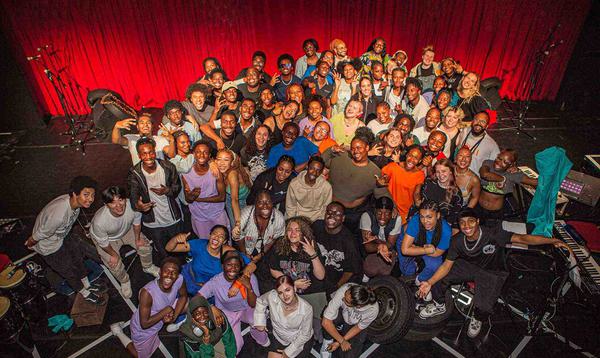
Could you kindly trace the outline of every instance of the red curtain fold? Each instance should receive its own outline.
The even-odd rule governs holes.
[[[544,60],[544,68],[533,99],[553,100],[591,4],[589,0],[547,1],[540,0],[442,1],[429,0],[387,1],[330,0],[324,1],[255,0],[251,1],[219,0],[192,1],[178,0],[116,0],[92,1],[46,0],[42,1],[4,0],[1,4],[5,14],[4,29],[11,40],[16,55],[45,113],[62,114],[57,97],[37,61],[26,62],[25,57],[39,54],[37,48],[50,43],[49,58],[67,66],[60,74],[73,85],[67,91],[68,96],[84,98],[88,89],[109,88],[121,93],[127,102],[138,108],[142,106],[161,106],[169,98],[182,98],[186,87],[203,73],[201,62],[204,57],[213,56],[219,59],[230,77],[235,77],[239,70],[249,65],[252,52],[260,48],[268,54],[267,71],[274,72],[278,54],[289,53],[296,57],[302,55],[301,43],[305,38],[315,37],[323,50],[333,38],[341,38],[347,43],[351,57],[361,55],[374,37],[381,36],[386,39],[388,53],[403,48],[409,55],[408,65],[412,66],[420,61],[422,47],[431,43],[436,49],[436,61],[450,55],[459,60],[465,69],[476,72],[484,78],[496,76],[503,80],[501,94],[511,99],[522,99],[526,93],[534,55],[554,26],[556,43],[563,40]],[[84,101],[71,100],[80,114],[88,111]]]

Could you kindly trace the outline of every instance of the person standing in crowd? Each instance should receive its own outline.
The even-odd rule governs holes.
[[[449,89],[453,91],[457,90],[459,84],[466,73],[458,62],[451,57],[447,57],[441,61],[441,68],[443,73],[442,75],[447,84]]]
[[[246,138],[238,128],[238,124],[236,114],[234,111],[227,111],[222,114],[220,121],[220,128],[213,131],[215,136],[208,135],[212,129],[210,123],[203,126],[205,129],[206,136],[210,139],[209,144],[212,152],[222,149],[230,149],[238,155],[246,143]],[[211,130],[205,128],[207,127]]]
[[[326,205],[332,201],[332,190],[331,185],[326,179],[321,176],[325,167],[323,159],[318,156],[314,156],[309,159],[305,172],[304,170],[292,180],[288,188],[286,200],[286,217],[289,218],[296,216],[304,216],[313,221],[324,218]]]
[[[215,105],[215,109],[211,115],[209,122],[201,127],[201,129],[206,135],[210,137],[206,132],[204,127],[209,124],[211,124],[220,119],[225,112],[230,111],[234,111],[234,117],[237,118],[239,114],[242,96],[240,96],[236,85],[233,81],[229,81],[224,83],[221,89],[221,95],[217,99]],[[216,128],[213,124],[212,129]],[[211,139],[216,140],[212,136]]]
[[[176,148],[176,155],[169,160],[176,167],[177,171],[180,175],[189,172],[194,162],[193,154],[192,156],[191,151],[191,143],[188,136],[186,132],[182,131],[178,131],[172,134],[175,140]]]
[[[411,133],[416,136],[420,144],[421,143],[426,143],[431,133],[437,129],[440,123],[441,119],[441,113],[438,109],[434,107],[435,108],[430,108],[427,112],[423,126],[416,128]]]
[[[406,78],[405,91],[405,97],[402,103],[402,113],[411,115],[414,119],[416,124],[415,129],[425,125],[425,117],[430,108],[430,107],[425,98],[421,95],[423,87],[420,80],[412,77]]]
[[[463,200],[463,206],[474,208],[478,203],[481,191],[481,187],[480,178],[469,168],[472,158],[472,152],[467,148],[462,148],[457,151],[455,162],[454,173],[456,184],[460,189]]]
[[[263,85],[260,81],[260,74],[258,70],[254,68],[248,68],[245,76],[241,81],[241,83],[237,84],[237,89],[241,92],[243,99],[251,99],[255,102],[257,102],[259,98],[261,90],[261,86]]]
[[[254,128],[245,145],[241,150],[240,157],[242,165],[249,173],[251,181],[254,182],[258,176],[258,175],[267,170],[267,162],[271,146],[270,137],[271,130],[266,125],[262,124]]]
[[[271,80],[270,84],[274,90],[276,99],[281,102],[286,100],[286,91],[289,85],[294,84],[300,84],[301,80],[299,76],[294,75],[294,61],[293,57],[289,54],[283,54],[278,57],[277,62],[277,67],[281,73],[275,74]]]
[[[402,232],[402,217],[393,215],[395,208],[394,202],[389,198],[384,196],[377,199],[374,206],[375,211],[368,211],[362,214],[360,223],[360,227],[362,234],[362,242],[366,256],[363,266],[365,274],[369,277],[373,277],[390,274],[395,263],[397,255],[395,250],[397,240]]]
[[[325,339],[321,350],[323,358],[328,357],[333,352],[335,357],[354,358],[358,358],[362,353],[364,343],[367,337],[365,329],[376,319],[379,313],[379,305],[377,301],[377,297],[372,289],[364,285],[354,284],[349,283],[342,286],[334,293],[323,314],[322,325],[326,332],[329,339]]]
[[[250,191],[251,182],[246,171],[242,168],[238,157],[231,150],[223,149],[218,152],[215,159],[216,165],[224,179],[226,187],[226,209],[232,230],[239,229],[240,221],[240,212],[246,205],[246,199]]]
[[[172,324],[185,309],[188,301],[186,286],[180,273],[180,267],[176,258],[166,257],[161,263],[159,278],[151,281],[140,290],[138,307],[131,317],[131,339],[124,334],[123,330],[124,322],[110,324],[111,331],[133,357],[151,357],[160,344],[159,333],[164,324]]]
[[[407,220],[409,211],[414,202],[414,193],[421,190],[421,186],[425,180],[425,173],[419,167],[424,154],[423,148],[418,145],[413,145],[408,147],[405,161],[398,163],[393,162],[389,164],[382,169],[382,177],[377,179],[377,184],[383,187],[387,187],[396,205],[397,211],[403,222]]]
[[[283,274],[275,282],[275,289],[264,294],[257,299],[254,315],[254,327],[260,331],[267,331],[267,318],[271,319],[272,329],[267,347],[268,351],[268,358],[307,358],[311,356],[313,329],[312,325],[313,317],[313,309],[311,305],[297,294],[294,280]]]
[[[339,64],[338,73],[334,74],[335,87],[331,97],[332,115],[335,115],[339,113],[343,113],[344,109],[351,98],[357,92],[358,82],[356,76],[357,75],[356,70],[351,62],[343,62]]]
[[[328,78],[332,66],[327,61],[321,60],[317,64],[315,74],[305,78],[302,82],[302,84],[305,89],[305,98],[312,98],[315,96],[319,96],[322,100],[325,106],[325,113],[327,117],[331,117],[331,97],[334,91],[335,83],[329,83]]]
[[[386,74],[385,69],[382,63],[378,61],[372,61],[372,74],[371,76],[373,84],[373,92],[378,101],[383,100],[383,92],[389,84],[385,75]]]
[[[450,107],[447,113],[443,118],[443,120],[439,126],[439,130],[445,134],[447,138],[446,144],[443,151],[444,155],[451,160],[453,160],[456,152],[456,145],[457,139],[461,131],[459,125],[464,117],[464,114],[460,108]]]
[[[136,145],[137,141],[142,137],[148,137],[154,140],[156,144],[156,155],[158,159],[170,158],[174,157],[176,152],[174,140],[170,131],[164,131],[161,136],[157,135],[152,135],[152,119],[150,114],[145,113],[140,115],[137,119],[133,118],[126,119],[116,122],[113,128],[111,137],[112,143],[127,147],[130,153],[133,165],[139,163],[140,159],[137,152]],[[138,131],[138,134],[130,134],[122,135],[120,130],[130,130],[134,123]]]
[[[473,120],[475,114],[490,109],[489,104],[485,98],[480,94],[480,80],[478,75],[472,72],[470,72],[463,77],[459,84],[456,92],[458,95],[457,107],[463,110],[464,114],[465,114],[464,121],[469,122]]]
[[[101,295],[103,288],[98,284],[90,282],[87,275],[88,271],[84,263],[85,258],[90,258],[96,261],[100,261],[96,253],[91,246],[86,244],[76,235],[72,232],[72,227],[77,219],[82,208],[89,208],[94,201],[97,182],[88,176],[77,176],[71,180],[68,194],[60,195],[45,206],[36,218],[32,233],[25,242],[26,247],[38,253],[47,265],[65,279],[71,288],[82,295],[87,302],[100,305],[105,302]]]
[[[105,265],[121,285],[120,290],[122,295],[126,298],[131,298],[132,292],[130,278],[126,271],[120,255],[120,248],[125,245],[134,248],[139,256],[143,271],[158,278],[160,269],[152,263],[152,249],[150,244],[141,232],[141,213],[134,211],[127,197],[126,189],[116,186],[110,186],[102,192],[102,198],[104,205],[97,211],[92,219],[90,229],[90,235],[93,240],[99,255]]]
[[[264,86],[261,90],[258,102],[257,103],[257,107],[256,114],[259,120],[262,124],[266,118],[273,116],[273,112],[275,108],[277,101],[275,100],[275,96],[273,88],[269,86]]]
[[[384,39],[379,36],[372,41],[364,54],[359,57],[363,65],[361,72],[362,76],[371,76],[372,72],[372,61],[378,61],[386,66],[390,58],[386,51],[386,43]]]
[[[357,129],[366,125],[361,120],[363,113],[363,104],[358,100],[351,99],[347,104],[343,113],[339,113],[331,118],[331,122],[333,126],[332,131],[336,141],[340,146],[349,147]]]
[[[422,62],[421,62],[411,69],[409,77],[419,79],[422,84],[422,91],[431,90],[433,87],[434,79],[438,76],[442,74],[440,64],[434,61],[435,52],[433,46],[430,45],[423,48],[422,57]]]
[[[189,115],[191,115],[198,125],[201,125],[209,122],[210,117],[214,110],[213,106],[207,103],[207,98],[210,93],[210,88],[204,84],[192,83],[186,90],[186,95],[185,93],[186,100],[181,102],[183,106],[187,111]]]
[[[189,115],[183,105],[178,100],[168,100],[163,109],[168,121],[158,132],[159,136],[173,133],[178,130],[184,130],[188,135],[193,143],[201,139],[202,135],[199,131],[200,127],[193,117]]]
[[[259,50],[252,53],[252,66],[242,69],[237,76],[236,79],[237,81],[246,77],[249,69],[253,68],[258,71],[259,76],[259,80],[261,84],[267,84],[271,82],[271,76],[264,71],[267,59],[265,52]]]
[[[376,117],[376,109],[378,104],[380,100],[375,94],[373,90],[373,80],[369,77],[362,77],[358,83],[358,87],[357,92],[352,96],[352,100],[359,101],[362,105],[362,114],[360,118],[363,123],[367,124]]]
[[[441,214],[442,218],[449,222],[457,230],[457,214],[461,211],[463,202],[460,190],[456,184],[454,176],[454,165],[449,159],[444,158],[437,161],[434,166],[434,179],[427,178],[421,187],[421,191],[415,192],[415,206],[419,208],[424,201],[435,201],[439,206],[438,210]]]
[[[327,150],[322,156],[326,165],[329,169],[329,180],[332,186],[333,194],[333,200],[342,203],[346,209],[345,214],[345,218],[346,224],[352,232],[358,233],[360,217],[367,208],[368,197],[373,194],[377,187],[374,177],[380,174],[380,169],[368,159],[368,153],[370,146],[368,140],[363,137],[356,136],[351,142],[351,153],[347,153],[341,148],[337,147],[333,147]]]
[[[335,54],[334,63],[334,67],[338,68],[337,67],[339,63],[352,61],[352,58],[347,54],[348,50],[346,44],[343,40],[335,38],[330,43],[330,50]]]
[[[489,116],[487,112],[480,112],[475,115],[472,122],[471,129],[465,128],[459,135],[457,139],[457,149],[460,149],[464,147],[468,148],[472,154],[472,160],[469,169],[478,175],[483,162],[486,160],[495,160],[500,151],[496,141],[488,134],[486,130],[489,124]]]
[[[142,161],[129,169],[128,180],[131,206],[137,211],[142,212],[142,233],[152,241],[160,258],[166,257],[166,252],[164,248],[166,239],[173,236],[182,230],[182,213],[177,198],[182,187],[180,178],[174,165],[170,162],[156,158],[155,148],[156,144],[151,138],[142,137],[136,144],[138,155]]]
[[[386,102],[379,102],[376,107],[376,118],[370,121],[366,126],[372,131],[374,135],[378,138],[380,134],[387,131],[388,129],[392,127],[394,121],[390,114],[391,110],[389,104]]]
[[[395,119],[398,114],[402,113],[402,100],[404,96],[404,81],[406,77],[406,70],[399,68],[397,68],[392,71],[391,84],[387,86],[384,92],[383,96],[383,100],[389,104],[391,109],[391,114]]]
[[[402,150],[402,136],[401,131],[397,128],[393,127],[382,133],[383,137],[382,141],[376,144],[369,152],[369,159],[381,169],[391,162],[400,162],[400,158]]]
[[[318,148],[306,138],[299,135],[300,130],[298,125],[293,122],[287,122],[282,129],[282,142],[272,147],[267,162],[267,167],[271,168],[275,166],[281,156],[287,155],[293,158],[296,164],[295,169],[296,173],[303,171],[307,165],[309,159],[318,152]]]
[[[185,198],[189,204],[192,220],[192,227],[195,234],[200,238],[208,238],[211,229],[216,225],[222,225],[229,228],[229,222],[225,208],[225,185],[223,177],[220,173],[216,176],[209,170],[210,148],[206,142],[200,141],[195,144],[192,150],[195,160],[192,170],[188,173],[184,174],[182,178]],[[169,238],[174,236],[181,231],[170,234]]]
[[[263,124],[269,127],[272,136],[271,141],[271,145],[276,145],[282,142],[283,138],[282,131],[285,124],[293,121],[293,119],[297,116],[299,109],[299,104],[293,100],[286,103],[280,111],[279,113],[274,113],[274,116],[266,119]]]
[[[287,191],[290,183],[293,178],[292,175],[294,172],[295,162],[293,158],[287,155],[282,155],[279,159],[276,166],[260,174],[256,179],[246,200],[247,205],[254,205],[257,198],[257,194],[262,190],[267,190],[271,195],[274,207],[283,213],[285,213]]]
[[[208,85],[210,86],[211,92],[207,99],[207,103],[212,106],[216,108],[216,106],[220,99],[222,95],[222,88],[225,82],[229,81],[225,73],[222,69],[216,68],[209,73],[209,78]]]
[[[315,126],[313,133],[313,137],[309,138],[311,142],[317,146],[320,154],[324,153],[328,149],[334,146],[338,145],[336,141],[330,137],[331,126],[328,122],[324,121],[319,121]]]
[[[210,77],[210,73],[214,70],[217,69],[221,69],[222,71],[222,67],[220,63],[217,58],[213,57],[206,57],[202,62],[202,66],[205,73],[204,75],[200,77],[197,81],[199,83],[203,83],[208,81]]]
[[[296,61],[295,76],[299,78],[303,78],[306,71],[309,66],[315,66],[319,59],[322,54],[318,52],[319,48],[318,42],[314,38],[310,38],[303,41],[302,47],[305,54]]]
[[[315,96],[308,102],[307,111],[307,116],[302,119],[298,124],[300,129],[300,135],[308,139],[310,139],[313,135],[315,125],[320,121],[324,121],[331,126],[331,122],[326,117],[322,115],[323,110],[323,106],[319,97]]]
[[[415,122],[412,116],[405,114],[400,114],[395,118],[393,127],[400,129],[402,136],[401,150],[402,149],[401,159],[405,158],[407,148],[415,144],[420,144],[420,142],[416,136],[412,133],[415,125]]]

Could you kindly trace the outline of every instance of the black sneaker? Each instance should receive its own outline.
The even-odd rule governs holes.
[[[107,287],[102,284],[98,282],[94,282],[96,283],[91,284],[87,291],[100,295],[107,292]]]
[[[86,300],[86,301],[97,305],[102,305],[105,303],[105,299],[101,296],[93,292],[90,292],[88,296],[83,298]]]

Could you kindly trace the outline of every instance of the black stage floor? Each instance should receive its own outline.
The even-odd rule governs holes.
[[[0,152],[0,169],[3,175],[0,181],[0,218],[20,218],[25,228],[16,232],[0,235],[0,252],[6,252],[14,261],[31,253],[23,247],[24,240],[30,234],[36,214],[48,201],[65,192],[72,176],[84,174],[94,177],[102,188],[110,185],[125,184],[130,158],[128,152],[115,145],[93,142],[86,145],[86,156],[72,149],[61,149],[60,145],[66,143],[67,139],[57,134],[64,129],[61,120],[55,119],[50,126],[0,137],[0,146],[11,138],[18,139],[13,152],[8,152],[8,158]],[[446,328],[436,339],[423,342],[399,341],[393,344],[370,348],[363,356],[376,357],[462,357],[514,357],[518,355],[525,357],[567,357],[593,354],[600,357],[600,349],[598,341],[599,326],[587,308],[568,303],[552,321],[559,339],[552,335],[524,338],[527,322],[501,309],[492,317],[492,327],[485,341],[468,339],[464,333],[456,340],[464,318],[455,312]],[[600,119],[579,116],[557,111],[552,105],[534,104],[529,116],[534,118],[529,121],[537,127],[529,132],[538,138],[534,141],[523,135],[499,129],[512,123],[502,118],[508,115],[506,110],[499,111],[500,122],[490,132],[501,147],[509,147],[518,149],[520,164],[535,168],[534,153],[556,144],[565,148],[576,169],[581,166],[584,154],[600,153]],[[109,335],[109,323],[130,320],[132,311],[107,278],[103,276],[109,287],[110,301],[104,322],[101,326],[75,328],[67,334],[53,334],[44,327],[33,329],[40,357],[73,357],[79,355],[87,357],[123,357],[127,356],[117,339]],[[67,313],[72,299],[48,291],[49,315]],[[125,263],[133,261],[130,271],[134,293],[152,278],[141,271],[139,260],[130,255]],[[163,332],[160,339],[172,356],[179,356],[177,335]],[[246,345],[240,357],[262,357],[267,355],[246,336]],[[0,355],[4,357],[30,356],[8,348],[0,344]],[[82,225],[100,205],[100,200],[96,200],[95,205],[80,217]],[[517,287],[530,286],[522,289],[533,289],[527,280],[516,283]],[[563,343],[559,338],[566,336],[574,341],[571,345]],[[587,352],[578,352],[575,347],[583,347]],[[40,262],[38,257],[32,256],[32,260]],[[133,305],[137,304],[137,298],[132,298]],[[86,345],[97,344],[86,350]],[[155,357],[163,356],[158,350]],[[369,342],[364,349],[371,347]]]

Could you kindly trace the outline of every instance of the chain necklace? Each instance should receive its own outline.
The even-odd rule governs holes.
[[[482,231],[480,226],[479,229],[479,236],[477,240],[474,245],[470,248],[468,247],[467,242],[466,235],[463,236],[464,245],[466,250],[469,251],[473,251],[477,246],[482,236]]]

